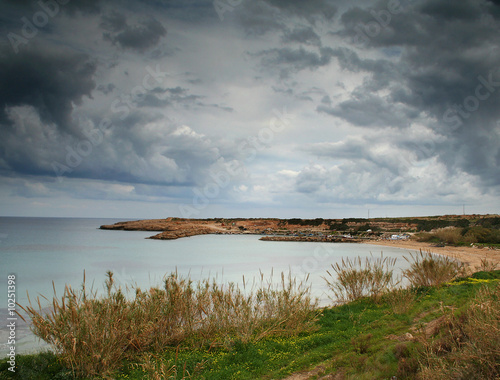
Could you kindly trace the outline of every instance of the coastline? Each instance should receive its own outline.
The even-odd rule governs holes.
[[[360,244],[366,244],[390,247],[395,247],[417,252],[421,249],[423,251],[429,251],[433,253],[458,259],[472,269],[477,268],[481,266],[481,260],[485,259],[490,262],[496,263],[500,268],[500,250],[487,248],[471,247],[459,247],[451,246],[437,247],[429,243],[419,242],[412,240],[370,240],[368,241],[361,241]]]
[[[266,241],[290,241],[355,243],[394,247],[417,252],[421,250],[458,259],[472,269],[479,268],[483,259],[500,266],[500,250],[485,247],[469,246],[451,246],[437,247],[430,243],[420,242],[411,239],[401,240],[394,240],[388,239],[397,229],[410,231],[418,228],[416,224],[404,219],[387,220],[383,219],[379,221],[370,220],[370,225],[363,219],[353,221],[331,220],[327,223],[322,219],[307,220],[295,219],[288,220],[276,219],[187,219],[171,217],[164,219],[140,220],[116,223],[112,225],[102,225],[99,229],[112,230],[136,230],[158,232],[149,239],[170,240],[198,235],[211,234],[253,234],[262,236],[259,240]],[[340,226],[366,231],[360,236],[340,235],[332,235],[332,222],[338,223],[346,223]],[[385,236],[379,237],[373,236],[367,227],[382,229]],[[425,218],[417,219],[429,223],[437,223],[435,219],[430,221]],[[450,223],[458,217],[455,216],[445,216]]]

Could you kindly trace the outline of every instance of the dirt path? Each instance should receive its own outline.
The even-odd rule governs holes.
[[[367,241],[366,244],[403,248],[413,252],[421,250],[429,250],[434,253],[456,258],[474,269],[479,267],[481,264],[481,260],[484,259],[497,264],[500,269],[500,250],[498,249],[467,247],[455,247],[451,246],[439,247],[435,247],[428,243],[418,242],[411,240],[381,240],[377,241]]]

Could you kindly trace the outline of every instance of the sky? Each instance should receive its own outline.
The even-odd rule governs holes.
[[[336,218],[413,216],[472,213],[500,213],[500,0],[391,0],[387,1],[281,0],[153,0],[145,1],[109,0],[0,0],[0,216],[151,218],[179,217],[200,218],[223,217]]]

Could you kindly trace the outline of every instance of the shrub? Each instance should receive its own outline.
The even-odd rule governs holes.
[[[480,226],[476,226],[466,230],[464,234],[464,241],[471,243],[492,244],[496,244],[500,243],[500,231],[496,229],[487,228]]]
[[[328,286],[335,296],[336,301],[343,303],[352,301],[367,296],[377,299],[389,289],[393,286],[393,268],[397,259],[390,259],[382,255],[378,258],[374,259],[372,255],[364,260],[358,256],[356,259],[342,258],[341,263],[331,264],[334,274],[327,270],[328,277],[323,277]]]
[[[423,252],[421,249],[419,253],[410,254],[412,262],[411,262],[410,269],[403,271],[403,276],[408,279],[411,285],[415,287],[440,285],[442,283],[450,281],[459,275],[464,273],[465,269],[465,265],[459,261],[445,256],[440,256],[433,254],[429,251]],[[409,262],[411,261],[408,258],[404,258]]]
[[[444,228],[440,228],[431,232],[421,232],[416,235],[417,241],[436,243],[444,243],[452,245],[473,244],[477,243],[484,244],[496,244],[500,243],[500,231],[497,229],[487,228],[480,226],[461,228],[448,226]]]

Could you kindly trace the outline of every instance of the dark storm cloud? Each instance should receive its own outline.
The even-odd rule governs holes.
[[[266,0],[262,1],[245,1],[239,6],[233,9],[240,23],[249,34],[260,35],[273,31],[286,30],[290,25],[293,18],[304,20],[310,24],[314,25],[321,20],[331,21],[337,12],[337,7],[333,5],[330,1],[324,0],[301,1],[301,0]]]
[[[282,37],[282,41],[285,43],[300,43],[310,45],[314,45],[318,46],[321,44],[321,40],[319,36],[315,33],[312,27],[297,27],[293,29],[285,31]]]
[[[271,71],[279,70],[281,77],[287,77],[292,72],[296,72],[307,69],[311,70],[315,70],[330,63],[334,53],[333,49],[329,48],[319,48],[318,51],[307,50],[302,47],[297,49],[289,48],[275,48],[262,51],[254,55],[262,57],[261,64],[267,69]]]
[[[74,16],[77,12],[84,13],[94,14],[99,12],[101,8],[100,4],[102,0],[90,0],[66,1],[65,5],[62,1],[60,5],[58,1],[55,6],[51,1],[28,0],[1,0],[3,2],[9,3],[9,6],[14,6],[20,9],[29,10],[33,10],[40,11],[40,2],[48,5],[51,9],[55,10],[57,5],[57,9],[67,13]]]
[[[167,30],[160,22],[153,18],[139,21],[134,25],[129,25],[125,16],[116,12],[114,12],[108,15],[102,16],[102,21],[101,26],[105,31],[102,36],[107,40],[126,49],[129,48],[141,52],[156,45],[159,41],[161,37],[163,37],[167,34]]]
[[[311,0],[307,1],[297,0],[266,0],[264,1],[279,9],[283,11],[288,12],[292,14],[308,18],[319,15],[328,19],[332,19],[338,9],[329,1],[325,0]]]
[[[204,96],[190,93],[189,89],[178,86],[173,88],[162,88],[158,87],[146,92],[146,93],[135,99],[134,103],[139,107],[143,107],[164,108],[169,106],[182,107],[186,109],[190,109],[198,107],[211,107],[220,109],[229,112],[234,110],[230,107],[213,103],[207,103],[202,100],[207,98]]]
[[[116,186],[116,199],[181,198],[192,197],[192,187],[214,183],[213,174],[232,161],[243,160],[241,146],[262,134],[275,109],[286,109],[298,119],[285,133],[273,136],[269,151],[258,151],[260,159],[244,168],[245,185],[239,189],[235,179],[221,194],[222,203],[232,199],[279,201],[282,194],[293,203],[311,196],[314,211],[320,202],[409,202],[446,201],[442,194],[453,194],[457,199],[470,192],[470,199],[480,200],[483,194],[497,194],[500,180],[500,48],[500,8],[497,1],[479,0],[400,0],[401,7],[389,10],[389,1],[279,0],[205,0],[69,1],[16,55],[6,38],[0,56],[0,174],[20,185],[12,190],[23,197],[52,197],[50,188],[74,196],[73,191],[85,198],[108,198]],[[40,8],[39,0],[10,2],[0,16],[0,29],[5,37],[10,30],[22,35],[22,15],[31,19]],[[70,168],[59,173],[54,170],[54,163]],[[214,5],[222,3],[227,6],[222,16]],[[98,129],[102,120],[111,120],[109,128]],[[53,179],[59,175],[69,178],[60,183]]]
[[[355,96],[351,99],[340,103],[333,107],[325,105],[321,105],[317,107],[317,111],[335,116],[340,117],[353,124],[359,126],[367,127],[374,126],[382,127],[389,126],[407,127],[411,121],[416,115],[415,111],[402,105],[395,104],[389,100],[382,97],[372,95],[367,93],[357,96]]]
[[[102,93],[106,95],[112,92],[116,87],[114,84],[110,83],[106,85],[104,85],[102,84],[97,87],[97,90],[101,91]]]
[[[481,14],[480,10],[478,9],[477,4],[473,4],[466,1],[454,3],[451,8],[449,1],[441,0],[435,1],[426,1],[420,8],[421,13],[424,15],[429,15],[434,18],[451,21],[462,20],[476,20]]]
[[[450,171],[463,170],[469,174],[478,175],[484,183],[491,183],[491,178],[500,178],[499,166],[496,161],[500,150],[498,123],[500,119],[500,52],[498,44],[500,22],[498,18],[498,6],[488,1],[471,1],[451,2],[440,0],[428,0],[414,3],[401,2],[402,6],[392,13],[386,3],[379,3],[376,8],[365,8],[355,7],[344,12],[340,19],[344,29],[339,34],[345,36],[358,49],[369,49],[372,53],[391,51],[395,53],[384,58],[362,58],[346,49],[336,49],[334,54],[343,69],[366,74],[363,83],[352,92],[350,99],[331,106],[319,105],[318,111],[342,118],[357,126],[395,127],[406,128],[415,120],[425,123],[446,139],[446,143],[433,146],[440,161],[444,163]]]
[[[10,47],[5,47],[0,54],[0,124],[10,124],[7,119],[6,108],[20,106],[31,106],[36,109],[42,121],[46,123],[54,123],[64,131],[73,131],[71,116],[74,105],[80,104],[84,96],[91,97],[91,92],[96,86],[93,76],[96,70],[96,64],[88,55],[79,53],[69,53],[65,51],[50,48],[40,49],[25,49],[17,54],[12,54]]]

